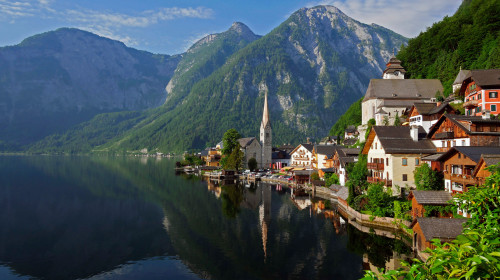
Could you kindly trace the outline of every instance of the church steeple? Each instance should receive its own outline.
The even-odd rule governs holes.
[[[266,91],[264,102],[263,115],[260,130],[260,139],[262,150],[262,161],[260,165],[261,168],[269,168],[272,163],[272,131],[270,122],[270,118],[268,108],[268,104],[267,93]]]
[[[265,127],[269,125],[270,126],[269,114],[268,109],[268,104],[267,93],[266,91],[265,96],[264,104],[263,115],[262,120],[261,127]]]

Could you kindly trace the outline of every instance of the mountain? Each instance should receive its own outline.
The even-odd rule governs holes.
[[[37,35],[26,39],[18,45],[0,48],[0,132],[0,142],[26,144],[40,139],[50,134],[62,131],[83,121],[89,120],[98,113],[135,110],[143,110],[160,106],[166,99],[165,85],[173,75],[181,56],[158,55],[126,47],[123,43],[105,38],[77,29],[62,28],[58,30]]]
[[[265,93],[268,93],[274,144],[303,141],[307,137],[321,137],[326,135],[335,121],[350,105],[364,94],[370,78],[380,77],[387,61],[395,49],[406,43],[406,38],[380,26],[363,24],[349,17],[333,6],[318,6],[313,8],[303,8],[294,13],[286,21],[266,35],[236,52],[220,67],[208,76],[196,82],[174,108],[168,107],[169,97],[165,107],[154,110],[155,117],[145,119],[124,135],[99,148],[99,150],[139,150],[143,148],[164,151],[182,151],[188,149],[200,149],[218,142],[227,129],[235,128],[246,137],[258,135]]]
[[[182,100],[190,91],[195,83],[208,76],[225,63],[227,58],[250,43],[260,38],[262,36],[255,35],[244,23],[236,22],[226,31],[221,33],[208,35],[198,41],[183,54],[182,58],[177,67],[172,78],[166,86],[166,90],[168,94],[166,102],[166,107],[173,108],[176,106],[178,101]]]
[[[412,78],[419,78],[440,79],[445,89],[445,95],[449,95],[452,90],[452,84],[460,69],[493,69],[500,68],[500,21],[497,17],[500,13],[500,4],[498,0],[464,0],[454,15],[434,24],[424,32],[409,41],[408,45],[402,48],[397,56],[407,71],[407,75]]]

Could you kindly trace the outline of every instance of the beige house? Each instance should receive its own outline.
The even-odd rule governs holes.
[[[413,174],[414,170],[421,164],[421,157],[431,154],[436,153],[436,149],[430,140],[425,139],[425,131],[422,127],[394,126],[374,126],[370,132],[364,147],[362,153],[367,155],[367,167],[370,173],[367,181],[371,183],[379,182],[383,182],[386,187],[391,187],[394,195],[401,194],[401,188],[407,187],[414,188],[415,186]]]

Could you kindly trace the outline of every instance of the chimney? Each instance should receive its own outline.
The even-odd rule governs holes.
[[[414,126],[416,125],[412,126],[411,125],[410,131],[410,135],[413,141],[417,142],[419,140],[418,133],[418,126]]]
[[[488,110],[484,110],[482,113],[482,119],[491,119],[490,115],[490,111]]]
[[[436,104],[437,108],[438,107],[443,103],[441,101],[437,101]]]

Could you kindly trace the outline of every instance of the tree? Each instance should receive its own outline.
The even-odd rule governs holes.
[[[400,126],[401,124],[400,117],[399,119],[399,114],[397,111],[396,114],[393,125],[396,126]]]
[[[384,126],[388,126],[389,124],[389,120],[388,116],[384,116],[383,123]]]
[[[376,123],[375,119],[372,118],[368,120],[367,125],[367,129],[365,133],[365,140],[366,140],[371,130],[372,126],[376,124]]]
[[[226,169],[239,171],[243,166],[243,161],[244,155],[240,148],[240,145],[238,144],[227,158],[224,163],[223,168]]]
[[[333,173],[326,173],[324,177],[325,177],[325,185],[328,187],[334,184],[339,184],[339,178],[337,174]]]
[[[347,175],[349,173],[349,178],[346,184],[347,184],[348,188],[352,187],[354,192],[355,196],[360,194],[366,189],[367,183],[366,179],[368,175],[367,162],[367,155],[360,155],[358,161],[353,165],[348,165]]]
[[[257,167],[258,163],[256,159],[252,157],[252,158],[249,159],[248,164],[248,168],[252,171],[254,171]]]
[[[313,172],[312,174],[311,172],[310,179],[313,180],[319,180],[320,178],[318,172]]]
[[[223,136],[223,145],[222,154],[228,156],[226,155],[230,155],[233,152],[234,148],[238,146],[239,149],[239,145],[238,140],[242,137],[236,129],[233,128],[226,131]]]
[[[423,164],[414,170],[414,176],[415,184],[418,190],[444,190],[444,184],[443,175],[439,172],[432,170],[427,163],[423,163]]]
[[[488,167],[493,174],[487,178],[484,186],[472,187],[466,192],[455,196],[454,200],[460,209],[464,210],[471,215],[462,234],[454,241],[441,244],[439,240],[433,240],[434,249],[425,249],[429,257],[425,262],[415,259],[411,267],[408,263],[402,262],[409,269],[389,270],[379,276],[368,270],[363,279],[496,279],[500,278],[500,229],[498,225],[500,221],[500,165]]]

